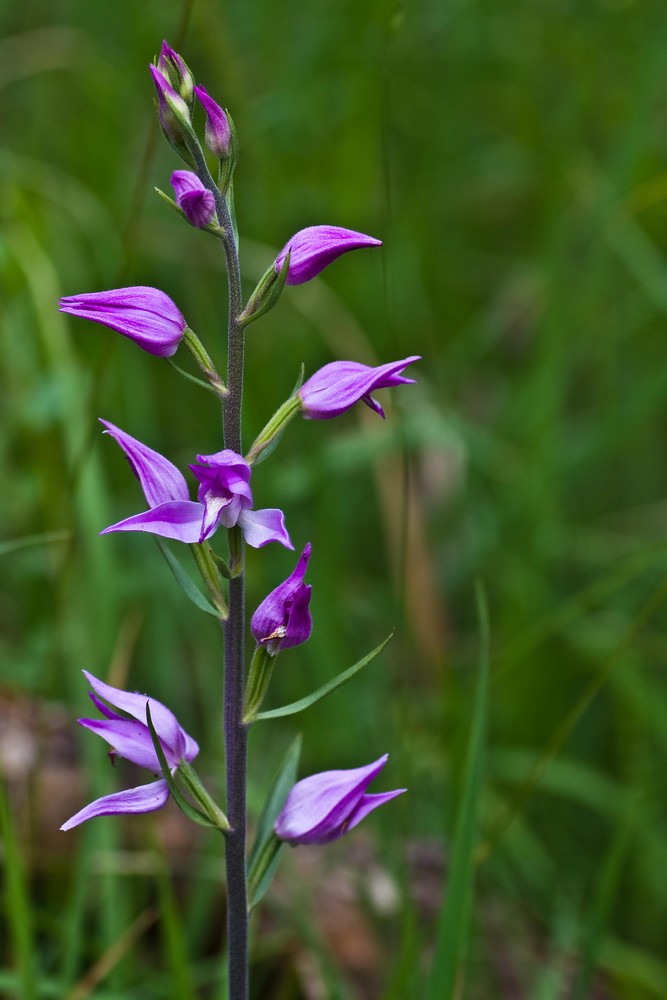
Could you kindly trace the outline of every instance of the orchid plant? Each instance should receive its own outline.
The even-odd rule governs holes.
[[[257,461],[275,447],[289,422],[297,415],[316,420],[335,418],[361,401],[384,418],[383,408],[371,393],[414,381],[402,373],[417,355],[373,367],[346,360],[332,361],[303,381],[273,415],[244,456],[241,428],[245,329],[277,304],[285,284],[297,285],[309,281],[345,252],[381,246],[377,239],[346,228],[314,225],[297,232],[278,254],[245,304],[242,298],[232,181],[239,152],[232,117],[195,81],[183,58],[165,43],[151,73],[157,92],[157,111],[163,136],[186,165],[170,176],[175,199],[158,192],[189,224],[218,238],[224,254],[228,283],[227,368],[224,379],[172,299],[157,288],[138,286],[66,296],[60,302],[60,310],[119,332],[149,354],[169,360],[182,345],[190,352],[201,373],[195,381],[220,398],[223,418],[222,448],[214,454],[198,455],[189,467],[198,485],[194,500],[183,473],[164,456],[104,419],[101,424],[124,452],[144,494],[147,508],[104,528],[101,533],[140,531],[189,545],[206,592],[197,588],[175,554],[161,540],[159,544],[186,595],[220,622],[224,645],[222,710],[226,761],[226,803],[224,809],[209,796],[192,765],[200,750],[167,707],[149,696],[116,689],[84,670],[100,719],[79,719],[80,724],[110,744],[112,757],[120,756],[156,774],[157,780],[96,799],[64,823],[63,831],[100,816],[151,812],[163,807],[171,796],[190,819],[219,830],[224,836],[227,879],[227,941],[229,998],[248,1000],[248,916],[273,876],[282,844],[325,844],[346,834],[374,810],[405,790],[368,794],[366,789],[387,763],[387,755],[356,769],[327,771],[296,782],[297,754],[290,750],[269,794],[252,851],[247,855],[246,767],[248,734],[252,724],[301,711],[349,679],[379,653],[388,640],[313,694],[292,705],[261,712],[277,655],[311,638],[310,585],[304,582],[312,548],[306,543],[292,573],[259,604],[247,623],[244,610],[245,545],[259,549],[272,542],[294,549],[281,509],[254,509],[251,481]],[[195,100],[205,112],[203,145],[195,127]],[[247,630],[257,643],[246,666],[245,643]],[[211,544],[215,534],[226,537],[226,551],[220,554]],[[216,179],[209,168],[210,157],[216,160]]]

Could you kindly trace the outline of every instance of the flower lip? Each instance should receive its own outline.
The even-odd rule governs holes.
[[[324,772],[302,780],[293,787],[274,826],[276,834],[280,839],[292,844],[324,844],[339,838],[351,830],[372,811],[406,790],[400,789],[378,794],[366,794],[366,788],[387,762],[386,754],[367,766],[355,769]]]
[[[294,285],[306,282],[318,275],[321,271],[341,255],[351,250],[370,247],[381,246],[382,242],[375,238],[356,231],[334,226],[311,226],[297,232],[285,245],[276,259],[274,265],[275,271],[279,274],[288,252],[291,256],[286,279],[286,284]]]
[[[174,302],[164,292],[149,286],[133,286],[122,288],[63,297],[59,303],[59,311],[104,325],[134,341],[139,347],[156,356],[169,357],[175,353],[188,325]]]

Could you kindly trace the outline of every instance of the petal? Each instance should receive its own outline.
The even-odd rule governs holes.
[[[372,763],[362,768],[324,772],[311,776],[297,783],[291,791],[274,827],[279,838],[293,843],[323,843],[342,835],[344,822],[354,814],[369,784],[384,766],[388,758],[387,753]]]
[[[163,291],[147,286],[130,287],[64,297],[60,300],[59,311],[102,324],[131,339],[147,352],[160,357],[169,357],[175,353],[186,328],[186,321],[175,304]],[[156,75],[163,81],[161,74]]]
[[[199,541],[204,509],[202,504],[192,501],[174,501],[161,504],[147,511],[132,516],[103,529],[99,534],[104,534],[121,531],[142,531],[191,544]]]
[[[158,773],[162,770],[153,745],[151,735],[147,725],[132,719],[108,720],[86,719],[78,719],[79,724],[98,735],[107,742],[118,755],[137,765]],[[175,767],[178,762],[170,748],[163,743],[164,752],[170,767]]]
[[[278,274],[289,251],[290,261],[286,282],[293,285],[303,283],[318,275],[324,268],[344,253],[359,248],[381,246],[381,241],[361,233],[340,227],[326,226],[312,226],[304,229],[295,234],[282,250],[276,259],[274,267]]]
[[[303,643],[309,639],[312,632],[312,619],[309,609],[312,588],[308,585],[302,585],[295,596],[293,603],[290,609],[287,624],[286,633],[280,644],[280,650],[289,648]]]
[[[187,192],[199,191],[206,190],[203,184],[196,174],[191,171],[185,170],[176,170],[171,174],[170,182],[178,199]]]
[[[189,492],[185,479],[179,470],[163,456],[127,434],[106,420],[100,419],[107,433],[113,437],[124,451],[134,473],[138,478],[148,503],[151,508],[168,501],[189,501]]]
[[[184,759],[194,759],[198,751],[198,746],[185,732],[172,712],[159,701],[144,694],[124,691],[103,682],[87,671],[83,670],[84,675],[96,694],[116,708],[126,713],[143,724],[147,724],[146,703],[150,704],[151,717],[156,731],[162,743],[171,748],[176,758],[183,757],[194,748],[194,757]]]
[[[85,821],[98,816],[128,814],[138,814],[152,812],[164,807],[169,797],[169,791],[166,780],[162,779],[155,782],[108,795],[98,799],[83,808],[63,824],[59,829],[66,831],[80,824]]]
[[[364,818],[381,805],[404,793],[408,789],[398,789],[384,793],[372,794],[365,794],[357,805],[344,824],[344,828],[339,835],[340,836],[356,827]]]
[[[203,189],[199,191],[186,192],[177,198],[177,203],[182,210],[189,223],[196,228],[202,228],[208,226],[212,221],[216,212],[214,195],[209,190]]]
[[[197,455],[198,464],[194,464],[190,467],[196,477],[207,490],[218,488],[221,492],[226,491],[243,496],[248,500],[252,499],[249,483],[251,472],[251,468],[242,456],[228,448],[210,455]]]
[[[283,512],[278,509],[263,509],[261,510],[243,510],[237,521],[241,525],[246,543],[254,548],[259,548],[275,540],[290,550],[294,548],[286,529]]]

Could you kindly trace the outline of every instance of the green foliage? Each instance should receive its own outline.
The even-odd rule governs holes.
[[[284,706],[327,684],[380,634],[398,630],[380,663],[296,719],[303,734],[302,773],[360,765],[390,748],[385,788],[404,783],[410,791],[308,867],[304,850],[293,851],[255,916],[255,978],[263,1000],[303,998],[307,979],[334,996],[417,998],[436,937],[437,913],[456,906],[455,838],[467,788],[464,763],[476,701],[478,632],[473,580],[486,580],[492,625],[486,778],[481,795],[469,942],[458,973],[462,999],[608,995],[621,1000],[661,1000],[665,996],[667,691],[664,678],[667,462],[664,61],[667,8],[658,0],[529,2],[317,3],[176,4],[27,2],[0,5],[0,285],[2,293],[0,680],[3,893],[0,899],[0,992],[9,997],[163,998],[223,995],[221,839],[208,830],[184,835],[172,803],[158,819],[98,820],[69,835],[56,828],[88,798],[120,787],[102,751],[72,724],[86,710],[80,668],[164,700],[203,747],[198,763],[207,787],[222,793],[221,686],[217,625],[184,600],[149,538],[96,535],[104,526],[139,510],[140,490],[121,455],[98,431],[97,416],[109,418],[183,467],[221,446],[217,401],[118,336],[56,313],[58,296],[128,284],[153,284],[168,291],[202,339],[219,330],[226,305],[219,250],[166,209],[154,192],[180,164],[158,143],[147,64],[165,36],[234,117],[242,147],[235,187],[246,295],[297,228],[328,221],[382,237],[381,253],[343,257],[318,282],[285,290],[279,305],[249,331],[245,439],[248,447],[292,388],[295,374],[343,357],[370,362],[421,353],[417,385],[392,395],[386,424],[360,409],[326,425],[296,420],[252,479],[257,506],[282,506],[296,548],[311,540],[314,634],[309,644],[280,655],[270,703]],[[366,964],[359,967],[327,922],[317,884],[336,863],[346,872]],[[295,733],[289,718],[252,729],[250,801],[257,818],[277,758]],[[250,609],[291,570],[289,553],[248,553]],[[300,884],[299,911],[284,901]],[[205,345],[222,369],[221,344]]]

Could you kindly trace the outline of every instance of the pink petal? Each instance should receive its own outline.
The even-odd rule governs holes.
[[[105,815],[138,814],[152,812],[164,807],[169,797],[169,791],[166,780],[162,779],[152,783],[121,791],[98,799],[83,808],[63,824],[59,829],[66,831],[92,818]]]
[[[254,548],[259,548],[273,541],[278,542],[288,549],[294,548],[286,529],[283,512],[278,509],[263,509],[261,510],[245,510],[239,515],[238,522],[241,526],[246,543]]]
[[[142,531],[191,544],[199,541],[204,509],[202,504],[192,501],[173,501],[161,504],[149,510],[127,518],[104,529],[99,534],[105,534],[120,531]]]

